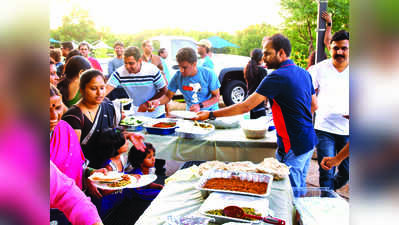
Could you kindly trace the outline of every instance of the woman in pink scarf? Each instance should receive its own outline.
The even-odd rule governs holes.
[[[81,149],[79,141],[77,138],[76,134],[72,128],[66,121],[60,120],[53,130],[50,141],[50,160],[66,175],[74,180],[75,180],[77,186],[82,190],[82,181],[83,167],[85,160],[85,158]]]
[[[58,170],[58,169],[50,160],[50,208],[57,208],[61,210],[73,225],[103,225],[99,216],[96,208],[90,200],[75,184],[72,179],[67,176]]]

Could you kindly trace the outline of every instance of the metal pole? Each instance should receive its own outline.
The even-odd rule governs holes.
[[[321,16],[323,11],[327,11],[328,1],[329,0],[319,0],[318,3],[318,14],[317,31],[317,35],[316,52],[315,63],[317,63],[325,59],[323,52],[325,48],[324,41],[325,30],[326,25],[324,20]]]

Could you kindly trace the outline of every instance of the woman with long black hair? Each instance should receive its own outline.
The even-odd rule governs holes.
[[[263,79],[267,74],[267,72],[261,65],[263,61],[263,53],[261,49],[257,48],[256,48],[252,50],[251,55],[251,59],[248,63],[244,69],[244,79],[246,80],[248,93],[247,91],[248,96],[255,92],[257,88]],[[250,118],[252,119],[256,119],[258,118],[266,115],[266,112],[265,103],[263,102],[257,106],[250,111]]]

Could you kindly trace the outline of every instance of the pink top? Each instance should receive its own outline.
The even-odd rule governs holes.
[[[81,148],[80,143],[76,134],[72,127],[66,122],[61,119],[54,130],[50,140],[50,159],[64,174],[73,179],[78,187],[82,190],[82,183],[83,165],[85,161],[85,158]]]
[[[99,63],[95,58],[89,57],[88,58],[88,59],[94,69],[100,70],[102,73],[103,71],[100,64]]]
[[[97,222],[101,221],[96,208],[90,200],[75,184],[73,180],[58,170],[58,169],[50,160],[50,208],[56,208],[62,211],[68,219],[73,225],[91,225]]]

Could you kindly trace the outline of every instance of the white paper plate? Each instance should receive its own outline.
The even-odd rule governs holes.
[[[186,111],[171,111],[170,114],[171,115],[178,118],[189,119],[191,119],[197,117],[197,113],[196,112]]]
[[[93,182],[94,185],[98,188],[106,190],[118,190],[126,188],[136,188],[145,186],[151,183],[156,180],[157,176],[154,174],[145,175],[141,175],[140,179],[137,182],[137,179],[133,176],[128,174],[131,180],[131,183],[125,186],[119,187],[111,187],[106,184],[110,184],[109,183],[97,182]]]

